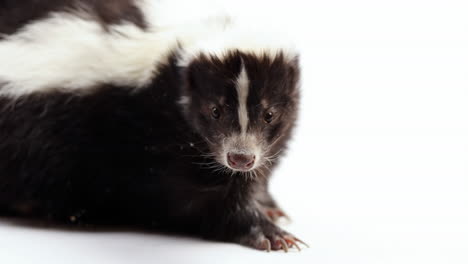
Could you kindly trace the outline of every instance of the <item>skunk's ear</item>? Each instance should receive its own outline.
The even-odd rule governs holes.
[[[202,90],[219,89],[219,85],[228,81],[229,80],[235,80],[240,71],[242,60],[239,52],[230,52],[221,57],[218,57],[214,55],[210,55],[200,54],[193,59],[186,67],[185,76],[188,90],[194,92]]]
[[[189,63],[182,69],[182,76],[184,80],[184,88],[187,93],[193,93],[200,90],[202,87],[207,85],[210,79],[212,79],[209,61],[202,55],[201,55],[194,59]]]
[[[212,70],[209,61],[205,57],[201,55],[187,64],[183,66],[179,66],[179,76],[181,77],[182,83],[181,96],[179,100],[179,104],[183,106],[185,111],[193,111],[189,108],[195,107],[194,102],[198,102],[200,98],[202,98],[208,94],[209,94],[208,89],[216,83],[213,79],[216,77]]]
[[[204,68],[203,65],[199,62],[195,62],[191,64],[190,64],[187,69],[185,79],[186,77],[187,89],[192,92],[198,91],[204,86],[206,86],[209,81],[212,77],[211,75],[210,77],[210,71],[207,70],[206,66],[206,64]]]

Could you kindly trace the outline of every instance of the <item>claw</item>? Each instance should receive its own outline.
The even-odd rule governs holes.
[[[301,251],[301,249],[297,243],[295,241],[293,237],[293,239],[287,238],[284,239],[293,246],[299,251]]]
[[[283,249],[287,254],[289,247],[287,243],[284,239],[281,239],[279,240],[282,246]]]
[[[266,251],[269,252],[271,251],[271,242],[267,239],[265,239],[264,242],[265,245],[266,243]]]
[[[252,247],[261,250],[269,252],[271,251],[282,250],[287,253],[291,249],[301,251],[303,247],[302,245],[309,247],[306,243],[289,233],[274,225],[268,226],[262,227],[261,226],[251,229],[256,232],[253,232],[241,238],[239,242],[244,245]],[[267,225],[272,223],[266,222]]]
[[[294,240],[304,245],[308,248],[310,248],[308,244],[299,239],[295,237],[294,236]]]

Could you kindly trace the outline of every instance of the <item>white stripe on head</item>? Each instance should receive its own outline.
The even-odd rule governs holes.
[[[249,90],[249,81],[247,73],[244,65],[242,62],[240,73],[236,81],[236,87],[238,98],[238,114],[239,122],[241,129],[241,135],[245,135],[246,133],[249,120],[247,106],[247,101]]]

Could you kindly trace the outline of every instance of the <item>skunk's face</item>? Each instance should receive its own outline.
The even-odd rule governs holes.
[[[281,54],[270,56],[266,54],[262,56],[233,52],[221,59],[209,56],[199,56],[190,63],[185,70],[186,84],[184,94],[179,101],[183,105],[186,117],[209,146],[210,153],[205,153],[216,160],[215,168],[222,169],[228,168],[233,171],[250,172],[272,163],[277,157],[285,146],[285,141],[289,136],[297,115],[298,99],[298,85],[299,73],[297,57],[292,58]]]

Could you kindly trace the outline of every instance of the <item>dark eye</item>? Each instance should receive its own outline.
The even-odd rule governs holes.
[[[273,121],[274,117],[274,113],[270,111],[269,111],[265,113],[264,117],[264,121],[267,123],[271,123]]]
[[[214,119],[219,119],[220,115],[220,111],[217,107],[213,107],[212,110],[211,114]]]

